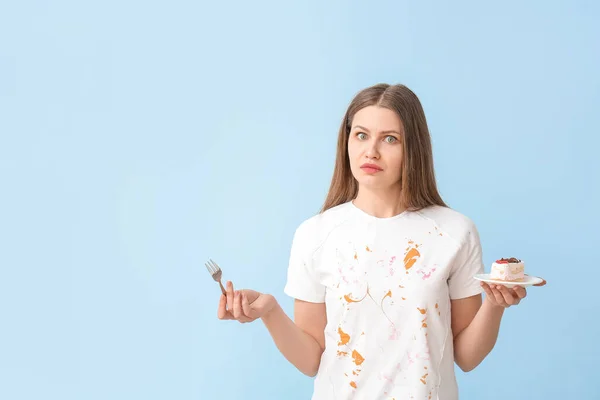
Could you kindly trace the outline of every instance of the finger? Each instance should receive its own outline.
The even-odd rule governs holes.
[[[545,279],[541,278],[539,279],[542,279],[542,282],[539,283],[534,285],[535,286],[543,286],[547,284],[545,283],[547,283]]]
[[[544,279],[540,277],[537,278],[542,279],[542,282],[532,285],[534,286],[542,286],[546,285],[547,281]],[[531,275],[525,274],[525,276],[529,277]]]
[[[490,301],[494,304],[497,302],[494,294],[491,287],[488,285],[484,285],[483,288],[489,301]]]
[[[247,297],[243,292],[242,295],[242,301],[241,299],[242,309],[245,316],[250,317],[251,313],[251,310],[249,302]]]
[[[219,319],[224,320],[228,319],[232,319],[232,318],[231,314],[227,312],[226,307],[226,303],[227,299],[225,295],[221,295],[220,298],[217,315]]]
[[[242,314],[238,320],[239,321],[242,323],[251,322],[255,320],[257,318],[253,318],[248,315],[244,312],[244,308],[242,305],[241,310]],[[244,302],[243,301],[243,295],[240,291],[240,303]]]
[[[227,284],[226,288],[227,294],[227,308],[230,313],[233,309],[234,295],[233,285],[231,281],[228,281]]]
[[[492,293],[490,288],[488,284],[484,282],[482,282],[481,285],[487,296],[492,296]]]
[[[526,297],[527,293],[525,288],[518,286],[514,288],[514,292],[516,296],[520,299],[522,299]]]
[[[234,311],[238,312],[237,313],[235,317],[239,322],[244,323],[250,322],[254,320],[244,313],[242,305],[241,306],[242,301],[242,297],[243,291],[237,291],[235,300],[234,301]]]
[[[233,315],[235,319],[241,319],[239,318],[243,316],[243,313],[241,303],[241,296],[239,291],[236,291],[234,295],[233,310]]]
[[[498,305],[500,305],[504,307],[508,306],[507,305],[504,298],[502,294],[497,288],[498,287],[492,287],[491,289],[494,297]]]
[[[506,304],[509,305],[513,305],[518,303],[518,302],[514,297],[507,287],[500,285],[498,289],[499,291],[502,295]]]

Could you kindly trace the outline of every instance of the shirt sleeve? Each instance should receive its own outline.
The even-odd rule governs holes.
[[[304,222],[296,231],[293,238],[288,267],[287,276],[287,281],[283,292],[296,299],[316,303],[321,303],[325,302],[325,286],[321,283],[313,261],[313,254],[315,250],[311,244],[313,234],[307,230],[308,225]]]
[[[479,233],[474,223],[470,222],[466,237],[458,251],[458,253],[451,270],[448,282],[449,286],[449,293],[452,300],[464,298],[482,293],[483,291],[478,280],[474,279],[474,275],[479,274],[484,272],[484,267]]]

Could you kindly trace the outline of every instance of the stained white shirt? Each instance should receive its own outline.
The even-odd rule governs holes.
[[[285,293],[294,298],[310,302],[326,303],[327,321],[325,332],[325,347],[314,383],[313,400],[335,400],[422,399],[457,400],[458,394],[454,366],[450,300],[463,298],[479,294],[482,290],[474,275],[483,272],[482,253],[478,231],[471,219],[447,207],[432,206],[416,212],[407,211],[390,218],[372,217],[349,202],[328,210],[303,222],[295,232],[291,252]]]

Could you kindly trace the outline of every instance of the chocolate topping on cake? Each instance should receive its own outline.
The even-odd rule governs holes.
[[[519,263],[522,261],[514,257],[510,257],[512,258],[503,258],[497,261],[497,262],[514,263]]]

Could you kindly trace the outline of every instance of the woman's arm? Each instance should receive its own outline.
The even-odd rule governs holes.
[[[456,364],[465,372],[471,371],[490,353],[496,342],[499,330],[501,318],[503,314],[504,308],[491,305],[487,301],[482,304],[481,294],[467,298],[451,301],[452,312],[452,328],[454,339],[454,355]]]
[[[325,347],[324,331],[327,320],[326,319],[325,303],[313,303],[295,300],[294,315],[295,322],[291,320],[273,297],[275,303],[271,311],[261,318],[271,335],[277,347],[287,360],[307,376],[315,376],[319,368],[321,357]]]
[[[481,363],[494,347],[498,336],[501,320],[505,308],[518,304],[520,300],[526,296],[525,288],[519,287],[510,290],[503,286],[491,287],[484,283],[484,288],[486,292],[486,298],[482,305],[482,295],[471,296],[467,298],[451,301],[451,321],[454,340],[454,354],[456,364],[465,372],[471,371]]]
[[[277,347],[287,360],[308,376],[316,375],[325,345],[324,332],[327,320],[325,304],[295,300],[295,322],[288,317],[273,296],[248,289],[234,291],[232,282],[228,281],[226,285],[226,293],[221,296],[218,308],[218,318],[224,320],[236,320],[242,323],[251,322],[259,318],[264,322]]]

